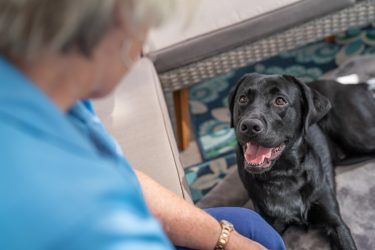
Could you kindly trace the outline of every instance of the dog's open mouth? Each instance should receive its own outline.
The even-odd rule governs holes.
[[[285,144],[281,144],[275,147],[271,148],[267,148],[253,142],[247,142],[243,147],[245,163],[245,168],[251,172],[263,172],[267,170],[271,167],[273,161],[280,156],[285,147]]]

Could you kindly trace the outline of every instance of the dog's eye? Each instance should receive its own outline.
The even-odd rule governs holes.
[[[240,95],[239,102],[242,104],[246,104],[248,102],[248,98],[244,95],[242,95],[241,97]]]
[[[280,97],[277,97],[274,102],[275,105],[278,106],[284,106],[288,103],[287,102],[284,98]]]

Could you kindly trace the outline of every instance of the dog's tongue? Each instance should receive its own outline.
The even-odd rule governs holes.
[[[265,148],[255,143],[247,143],[246,146],[246,151],[244,155],[247,162],[254,165],[258,165],[264,162],[265,158],[270,158],[272,153],[272,148]]]

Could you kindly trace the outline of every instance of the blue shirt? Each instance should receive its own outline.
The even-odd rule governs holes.
[[[93,111],[89,102],[79,102],[67,113],[61,112],[53,102],[24,75],[3,58],[0,57],[0,249],[115,249],[156,250],[173,248],[158,222],[151,215],[147,208],[137,179],[129,164],[117,149],[114,142],[104,129]]]

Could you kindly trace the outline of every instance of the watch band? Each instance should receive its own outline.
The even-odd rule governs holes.
[[[220,222],[221,228],[221,233],[219,238],[214,249],[215,250],[225,250],[225,248],[229,240],[231,232],[234,231],[234,225],[229,222],[225,220],[221,220]]]

